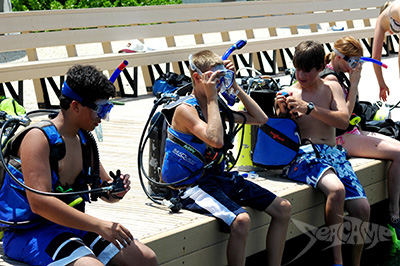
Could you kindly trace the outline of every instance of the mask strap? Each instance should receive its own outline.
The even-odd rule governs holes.
[[[71,99],[76,100],[82,103],[83,102],[83,98],[78,95],[70,88],[66,82],[67,81],[64,81],[62,90],[62,94]]]
[[[348,61],[350,58],[348,56],[341,53],[337,50],[334,48],[333,50],[335,54],[340,56],[346,61]]]
[[[190,54],[188,60],[189,58],[189,63],[191,70],[196,71],[197,68],[194,64],[192,59],[193,55],[194,54]]]

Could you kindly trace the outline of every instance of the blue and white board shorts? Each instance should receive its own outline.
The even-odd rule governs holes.
[[[5,230],[3,241],[5,254],[10,258],[32,265],[44,265],[59,266],[66,265],[82,257],[89,255],[95,255],[105,266],[119,251],[115,245],[94,233],[70,228],[49,222],[34,228],[20,231],[16,230]]]
[[[195,212],[215,217],[220,219],[229,226],[230,226],[238,214],[247,212],[242,206],[247,206],[255,209],[259,211],[264,211],[273,201],[276,197],[275,194],[250,181],[245,179],[235,171],[230,173],[224,173],[224,176],[209,175],[198,180],[198,185],[186,189],[180,200],[184,208]]]
[[[316,188],[319,180],[327,170],[333,170],[345,187],[345,199],[348,200],[362,198],[366,198],[365,192],[356,175],[350,163],[346,157],[347,153],[346,150],[341,147],[333,147],[328,145],[314,144],[314,147],[310,144],[301,146],[296,160],[288,167],[284,169],[284,174],[288,176],[291,179],[299,182],[306,183]],[[319,152],[320,158],[316,155],[315,149]]]

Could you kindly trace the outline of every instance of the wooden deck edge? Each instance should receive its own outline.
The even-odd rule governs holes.
[[[160,265],[226,265],[226,260],[225,256],[227,243],[229,235],[219,231],[218,222],[212,218],[207,218],[191,225],[158,235],[151,238],[144,239],[143,242],[152,248],[157,253]],[[289,226],[287,239],[291,239],[304,233],[295,224],[292,220],[297,220],[315,227],[323,226],[324,222],[324,213],[325,199],[322,193],[308,186],[305,186],[298,190],[289,194],[279,195],[289,200],[292,204],[292,219]],[[375,204],[387,198],[386,178],[387,162],[378,160],[369,160],[358,165],[356,161],[354,168],[366,192],[370,204]],[[259,252],[265,250],[265,243],[266,235],[270,220],[269,216],[265,214],[252,209],[248,209],[251,219],[251,228],[247,243],[246,255],[249,256]]]
[[[163,266],[186,265],[196,266],[207,265],[226,265],[226,250],[229,234],[221,232],[218,221],[213,218],[204,216],[204,219],[198,220],[191,224],[150,237],[140,240],[153,249],[157,253],[159,264]],[[324,225],[324,213],[325,199],[322,193],[308,186],[303,185],[299,186],[293,183],[294,189],[285,190],[277,194],[288,199],[292,204],[292,218],[288,229],[287,240],[291,239],[304,233],[303,229],[295,225],[297,221],[310,225],[310,227],[318,227]],[[370,204],[375,204],[387,198],[386,177],[386,173],[389,163],[385,161],[365,159],[352,159],[351,161],[358,176],[365,189]],[[249,208],[248,211],[251,217],[251,229],[249,233],[246,250],[246,255],[249,256],[265,250],[265,240],[270,221],[270,217],[264,213]],[[0,255],[4,265],[26,265],[12,260],[3,255],[2,244],[0,241]]]

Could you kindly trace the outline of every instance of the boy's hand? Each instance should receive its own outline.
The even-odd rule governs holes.
[[[121,174],[121,170],[117,170],[115,175],[111,170],[109,173],[110,177],[112,178],[113,182],[107,181],[107,186],[113,185],[113,190],[105,197],[107,200],[112,199],[114,199],[121,200],[126,194],[130,189],[130,185],[131,183],[129,179],[130,179],[130,175],[128,174]],[[111,203],[115,201],[111,200]]]
[[[229,60],[224,60],[224,65],[226,69],[233,71],[234,75],[234,77],[233,84],[237,84],[236,79],[236,70],[235,66],[233,62]]]
[[[277,92],[275,100],[275,107],[279,109],[279,114],[286,114],[288,110],[286,100],[287,100],[287,96],[284,94],[288,94],[285,92],[279,91],[281,92]],[[276,111],[278,111],[277,109]]]
[[[121,178],[123,182],[123,184],[125,191],[114,194],[115,197],[113,198],[122,199],[130,189],[131,180],[130,182],[129,178],[130,180],[130,175],[128,174],[120,174],[119,178]]]
[[[233,62],[229,60],[224,60],[224,64],[225,68],[232,71],[236,74],[236,71],[235,66]]]
[[[296,97],[294,97],[290,94],[286,99],[286,103],[288,107],[290,114],[294,116],[296,118],[300,117],[307,112],[307,109],[308,103],[301,99]]]
[[[97,233],[102,236],[102,237],[115,245],[119,250],[121,249],[120,244],[124,247],[128,246],[133,240],[134,239],[132,235],[129,230],[120,224],[119,223],[104,221],[104,223],[100,225],[100,226],[97,231],[99,231]]]
[[[202,78],[204,86],[207,99],[212,99],[218,96],[217,87],[217,82],[219,81],[220,71],[212,72],[213,71],[208,71],[202,74]]]
[[[300,99],[293,97],[293,93],[291,91],[290,93],[283,91],[281,91],[277,93],[275,101],[279,108],[280,112],[279,114],[286,114],[288,110],[289,112],[293,117],[293,118],[297,118],[307,111],[307,103],[303,101]],[[305,106],[305,111],[303,112],[302,113],[302,109],[298,109],[303,107]]]

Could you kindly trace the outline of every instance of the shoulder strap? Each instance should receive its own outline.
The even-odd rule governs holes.
[[[342,72],[341,73],[337,73],[333,70],[329,68],[325,68],[324,70],[320,72],[319,77],[322,78],[323,78],[329,75],[334,75],[338,80],[341,86],[345,87],[346,89],[350,89],[351,85],[350,81],[349,80],[346,75]]]
[[[40,129],[46,137],[48,141],[50,148],[50,164],[53,171],[58,172],[58,161],[65,157],[66,151],[65,144],[63,141],[55,143],[51,143],[53,141],[44,128],[49,127],[55,127],[51,121],[47,120],[44,120],[27,127],[15,135],[6,146],[4,153],[6,157],[10,155],[17,157],[19,148],[23,139],[28,132],[34,128]],[[54,132],[59,135],[58,131],[55,128]]]
[[[163,107],[163,108],[161,111],[161,112],[164,116],[165,117],[168,124],[171,125],[172,119],[175,111],[178,106],[191,98],[195,97],[191,95],[188,95],[190,96],[183,97],[178,100],[171,103]]]

